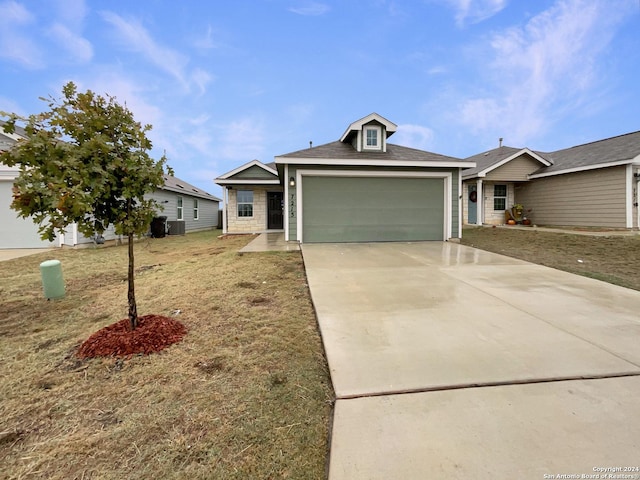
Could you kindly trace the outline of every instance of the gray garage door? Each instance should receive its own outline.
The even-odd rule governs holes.
[[[0,248],[41,248],[51,246],[51,242],[43,242],[39,236],[37,227],[31,219],[27,219],[17,218],[17,212],[9,208],[12,200],[12,189],[13,183],[10,181],[0,181]]]
[[[302,180],[303,201],[302,212],[303,242],[351,242],[443,240],[444,230],[444,180],[440,178],[357,177],[304,176]]]

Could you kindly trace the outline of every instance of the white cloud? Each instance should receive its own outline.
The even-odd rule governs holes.
[[[53,3],[57,11],[56,15],[60,23],[62,23],[72,30],[76,31],[81,29],[84,23],[85,18],[88,12],[88,10],[84,0],[57,0]]]
[[[90,42],[81,36],[73,32],[67,27],[59,23],[55,23],[49,30],[49,34],[57,41],[60,46],[66,50],[72,55],[73,59],[82,62],[87,62],[91,60],[93,56],[93,48]]]
[[[198,38],[194,42],[194,46],[198,48],[206,50],[216,48],[217,46],[213,39],[213,30],[211,26],[208,26],[206,34]]]
[[[21,27],[31,24],[35,21],[35,17],[22,5],[12,0],[0,3],[0,56],[8,59],[28,68],[40,68],[44,66],[41,52],[38,46],[32,39],[32,34],[26,33],[22,31]]]
[[[102,96],[108,95],[114,97],[119,104],[124,105],[133,113],[136,120],[143,124],[151,124],[155,127],[162,124],[163,118],[162,110],[157,106],[145,100],[145,98],[149,92],[149,86],[143,84],[139,81],[135,80],[113,68],[102,69],[90,78],[82,80],[74,80],[78,88],[78,91],[84,91],[89,89]]]
[[[259,159],[264,152],[265,132],[264,122],[258,118],[246,117],[231,122],[227,125],[220,127],[221,133],[221,143],[219,153],[222,158],[235,160],[245,162],[255,159]]]
[[[624,8],[617,8],[611,1],[599,0],[559,0],[554,6],[534,17],[523,27],[515,27],[494,35],[491,41],[491,58],[482,64],[483,72],[491,80],[485,90],[494,92],[465,100],[458,110],[459,120],[477,133],[497,133],[506,135],[512,144],[522,144],[542,132],[547,125],[554,120],[554,115],[566,114],[565,109],[575,109],[589,100],[590,92],[597,84],[600,61],[623,15]]]
[[[188,62],[187,58],[171,48],[163,46],[156,42],[145,28],[138,22],[134,20],[128,21],[116,14],[111,12],[106,11],[101,13],[103,18],[116,29],[120,42],[131,50],[140,54],[158,68],[170,74],[186,87],[188,83],[185,73],[185,68]]]
[[[508,0],[447,0],[447,2],[455,11],[455,19],[458,26],[463,26],[467,22],[472,24],[479,23],[497,14],[506,7]]]
[[[191,75],[191,78],[198,88],[201,94],[205,93],[210,82],[214,80],[213,76],[207,72],[199,68],[195,68]]]
[[[431,129],[419,125],[407,124],[398,125],[396,133],[390,138],[390,142],[396,144],[412,148],[423,150],[428,150],[431,146],[434,135]]]
[[[189,72],[187,68],[189,61],[188,57],[173,49],[156,42],[149,32],[138,22],[134,20],[126,20],[113,12],[102,12],[102,17],[115,28],[121,42],[125,47],[141,55],[148,61],[159,69],[167,73],[180,82],[188,92],[191,85],[195,84],[202,94],[206,92],[206,88],[214,77],[203,69],[196,68]]]
[[[319,16],[327,13],[330,9],[329,5],[321,3],[310,1],[312,2],[306,2],[302,5],[294,7],[289,8],[289,11],[300,15],[307,16]]]

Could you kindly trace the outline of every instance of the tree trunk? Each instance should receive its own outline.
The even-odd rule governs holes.
[[[131,331],[135,330],[138,325],[137,305],[136,304],[134,282],[134,246],[133,244],[134,236],[133,232],[129,232],[128,235],[128,303],[129,309],[128,318],[129,316]],[[127,205],[128,215],[130,218],[131,212],[131,200],[128,200]]]
[[[135,298],[134,279],[134,263],[133,240],[133,235],[131,232],[128,236],[128,257],[129,261],[128,270],[128,298],[129,314],[128,314],[130,322],[131,330],[135,330],[138,325],[137,307]]]

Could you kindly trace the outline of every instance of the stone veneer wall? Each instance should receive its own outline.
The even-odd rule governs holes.
[[[267,230],[267,193],[268,189],[264,187],[249,187],[245,189],[235,187],[229,191],[229,196],[227,210],[227,233],[252,233],[261,232]],[[237,194],[238,190],[251,190],[254,192],[253,203],[253,217],[237,217]]]

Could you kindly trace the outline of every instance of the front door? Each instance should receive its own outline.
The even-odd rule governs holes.
[[[468,185],[468,224],[477,224],[477,185]]]
[[[267,228],[269,229],[278,230],[283,229],[283,192],[268,192],[267,195],[268,223]]]

